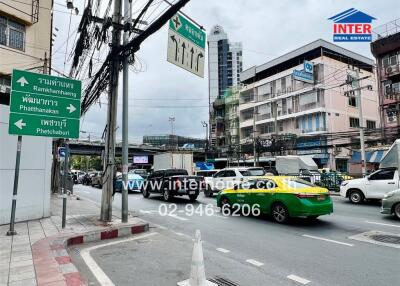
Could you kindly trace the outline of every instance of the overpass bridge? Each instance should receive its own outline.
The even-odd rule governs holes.
[[[100,141],[74,140],[69,141],[70,154],[73,155],[96,156],[102,156],[104,149],[104,142]],[[169,148],[148,145],[146,144],[129,144],[129,149],[128,153],[130,159],[135,155],[145,155],[149,156],[150,160],[148,161],[153,162],[152,158],[155,154],[160,153],[171,151]],[[179,148],[174,151],[180,151],[193,152],[194,161],[205,161],[205,154],[204,149],[195,149]],[[115,152],[117,157],[122,156],[122,143],[120,142],[116,144]]]

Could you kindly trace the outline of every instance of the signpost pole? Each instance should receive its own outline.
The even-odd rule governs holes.
[[[68,143],[66,140],[65,147],[65,152],[63,172],[63,199],[62,218],[62,229],[64,229],[66,225],[66,214],[67,196],[67,192],[66,190],[67,186],[68,166],[69,152],[68,147]]]
[[[8,232],[7,233],[8,236],[16,235],[17,233],[14,228],[15,224],[16,203],[18,186],[19,177],[20,165],[21,150],[22,140],[22,136],[18,136],[17,147],[16,161],[14,179],[13,193],[12,204],[11,214],[10,223],[10,228]]]

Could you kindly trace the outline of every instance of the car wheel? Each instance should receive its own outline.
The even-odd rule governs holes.
[[[193,202],[197,200],[198,195],[189,195],[189,198],[191,202]]]
[[[275,203],[272,207],[272,216],[275,221],[279,223],[286,223],[289,219],[289,214],[287,209],[285,205],[281,203]]]
[[[166,202],[170,201],[172,197],[170,191],[168,190],[164,190],[163,193],[164,202],[165,200]]]
[[[149,198],[150,194],[150,192],[146,189],[148,188],[143,188],[142,190],[142,194],[144,198]]]
[[[207,186],[206,190],[204,191],[204,195],[207,197],[213,197],[213,192],[211,188],[209,187],[211,186]]]
[[[397,218],[400,219],[400,203],[397,203],[394,207],[394,213]]]
[[[359,204],[363,202],[365,198],[362,192],[358,190],[354,190],[349,193],[349,199],[351,203],[355,204]]]

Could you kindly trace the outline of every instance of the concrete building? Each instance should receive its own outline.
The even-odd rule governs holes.
[[[335,147],[344,143],[359,142],[357,131],[360,125],[359,114],[359,103],[356,97],[357,93],[351,92],[354,88],[346,83],[351,75],[354,78],[369,77],[356,83],[369,88],[362,89],[362,107],[364,114],[362,125],[368,129],[376,129],[379,125],[378,98],[376,91],[372,60],[323,40],[317,40],[259,66],[243,71],[241,75],[241,82],[245,85],[241,92],[239,102],[241,144],[252,142],[253,138],[266,139],[282,135],[289,135],[293,138],[297,138],[294,153],[312,156],[319,166],[347,171],[348,161],[351,157],[351,151],[345,148]],[[356,135],[350,136],[348,132],[352,132]],[[341,136],[335,135],[341,133]]]
[[[400,96],[400,19],[398,19],[378,27],[373,30],[373,41],[371,44],[371,50],[377,62],[377,74],[379,97],[380,113],[382,125],[382,129],[383,137],[390,143],[399,136],[400,118],[399,114]]]
[[[242,43],[230,43],[227,35],[224,31],[222,27],[217,25],[212,28],[208,38],[208,52],[209,88],[210,121],[209,123],[210,133],[210,146],[218,149],[227,146],[223,135],[225,131],[225,124],[224,120],[225,116],[225,107],[223,98],[228,89],[238,85],[240,81],[240,74],[242,71]]]
[[[8,136],[8,124],[11,76],[13,68],[35,71],[40,73],[49,71],[50,61],[44,58],[50,58],[51,53],[52,17],[52,0],[44,0],[40,1],[35,0],[18,2],[11,0],[2,0],[0,6],[0,139],[0,224],[9,223],[10,219],[16,153],[17,147],[17,136]],[[52,142],[51,138],[23,136],[22,143],[21,165],[17,201],[16,220],[20,221],[50,216],[50,189],[52,154],[51,150]],[[47,65],[47,69],[43,68]]]

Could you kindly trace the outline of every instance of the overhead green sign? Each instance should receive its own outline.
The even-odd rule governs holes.
[[[80,113],[81,81],[18,70],[13,70],[11,90],[10,112],[9,123],[9,134],[20,135],[26,135],[52,137],[63,138],[79,138]]]
[[[180,14],[179,13],[174,16],[174,17],[170,19],[170,29],[171,29],[177,32],[178,34],[191,41],[198,46],[203,49],[205,49],[206,39],[206,35],[204,31],[196,25],[195,25],[190,21]]]

